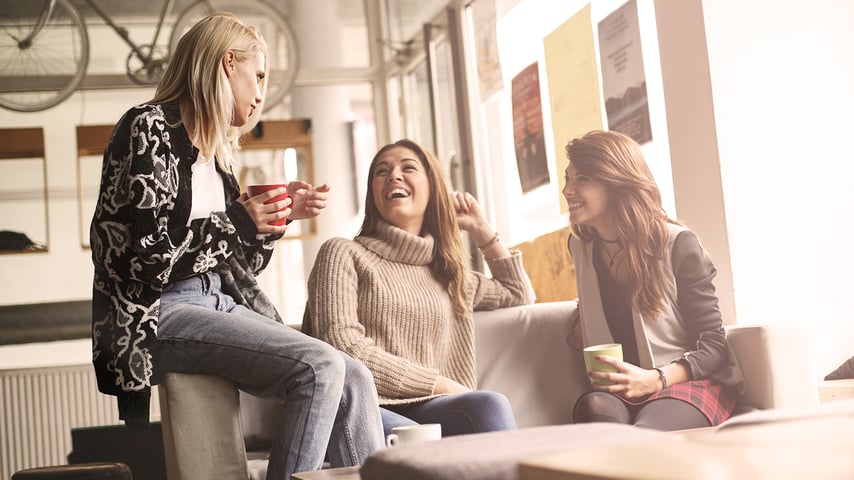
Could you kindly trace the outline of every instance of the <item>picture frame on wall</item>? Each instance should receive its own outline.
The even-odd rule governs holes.
[[[517,165],[522,192],[527,193],[539,187],[550,183],[550,178],[546,150],[540,89],[538,63],[534,62],[524,69],[513,78],[511,83],[514,141]]]

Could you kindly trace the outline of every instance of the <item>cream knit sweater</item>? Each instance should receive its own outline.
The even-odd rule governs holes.
[[[308,303],[302,331],[327,342],[365,364],[373,372],[381,404],[408,403],[430,397],[438,375],[446,376],[472,389],[476,388],[476,370],[474,360],[474,329],[471,310],[486,310],[534,302],[534,294],[530,281],[523,269],[520,252],[488,262],[493,279],[473,271],[468,274],[467,289],[470,309],[464,318],[455,318],[448,292],[433,278],[429,269],[434,243],[432,237],[419,237],[383,222],[376,237],[359,236],[352,240],[333,238],[324,243],[319,252],[308,282]]]

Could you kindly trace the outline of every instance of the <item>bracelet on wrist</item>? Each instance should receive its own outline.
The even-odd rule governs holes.
[[[654,366],[653,370],[657,371],[659,375],[659,377],[662,383],[662,390],[666,388],[667,388],[668,384],[667,382],[667,378],[664,372],[661,368],[655,367]]]
[[[498,243],[500,239],[499,237],[499,233],[497,231],[492,238],[488,241],[482,245],[478,245],[478,249],[480,250],[484,250],[489,248]]]

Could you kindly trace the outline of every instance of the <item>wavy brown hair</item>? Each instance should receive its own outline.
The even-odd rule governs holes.
[[[430,268],[433,277],[448,290],[455,313],[460,317],[466,316],[468,310],[466,291],[467,266],[464,260],[463,248],[455,210],[447,182],[442,174],[438,161],[433,154],[414,141],[407,139],[401,139],[396,142],[386,145],[379,150],[373,158],[369,169],[365,205],[365,215],[359,235],[371,236],[376,233],[378,224],[382,218],[374,200],[373,183],[377,162],[386,152],[394,148],[402,147],[411,150],[416,156],[424,168],[430,185],[429,198],[420,235],[430,234],[434,240],[434,253]]]
[[[616,221],[617,241],[625,253],[630,285],[629,297],[634,308],[646,318],[656,318],[663,308],[665,281],[663,262],[667,254],[668,232],[667,223],[680,224],[668,217],[663,208],[659,189],[637,143],[631,138],[619,132],[597,130],[570,141],[566,147],[567,158],[579,176],[583,175],[603,185],[608,194],[610,208]],[[572,232],[585,241],[591,241],[598,236],[594,228],[583,225],[571,225]]]
[[[230,84],[221,63],[222,59],[229,50],[234,53],[235,61],[241,62],[261,52],[265,59],[265,72],[269,73],[268,51],[266,43],[258,31],[231,13],[217,13],[205,17],[192,26],[180,39],[158,86],[152,103],[159,104],[177,102],[184,108],[191,108],[195,141],[206,158],[210,159],[215,157],[221,168],[228,172],[233,152],[239,149],[239,138],[253,129],[259,120],[264,103],[259,106],[248,123],[240,128],[232,126],[235,101]],[[266,74],[262,84],[262,95],[266,90]]]

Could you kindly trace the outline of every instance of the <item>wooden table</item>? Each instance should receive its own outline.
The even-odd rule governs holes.
[[[627,444],[603,448],[577,449],[554,455],[527,460],[520,463],[520,480],[631,479],[647,479],[672,480],[690,478],[695,479],[801,479],[805,478],[838,479],[853,479],[854,473],[854,415],[839,417],[835,416],[735,427],[727,429],[681,435],[647,444]]]

